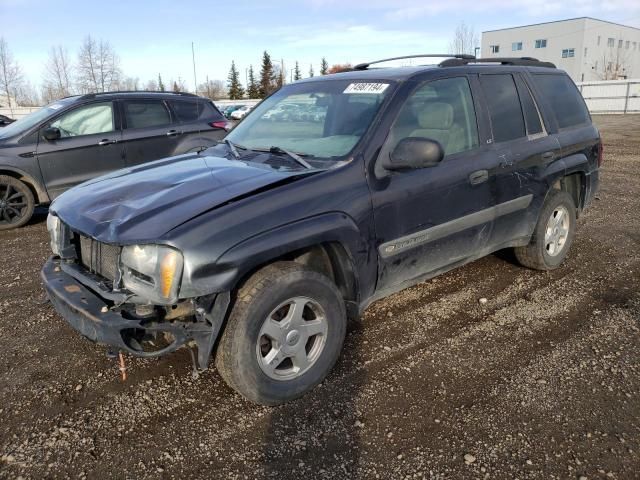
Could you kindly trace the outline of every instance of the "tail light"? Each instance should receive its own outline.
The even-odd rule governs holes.
[[[220,121],[216,121],[209,123],[210,127],[224,129],[225,131],[229,131],[230,129],[230,124],[228,121],[224,120],[218,120]]]
[[[600,138],[600,141],[598,145],[597,160],[598,167],[601,167],[603,162],[603,158],[604,146],[602,141]]]

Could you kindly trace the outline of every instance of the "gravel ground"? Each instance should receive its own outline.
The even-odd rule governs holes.
[[[188,352],[182,350],[161,360],[128,359],[129,379],[122,384],[115,362],[105,356],[105,350],[72,331],[45,300],[38,273],[49,252],[43,211],[25,229],[0,233],[0,350],[0,478],[270,478],[576,478],[637,478],[640,471],[640,322],[640,116],[596,116],[605,138],[605,165],[601,190],[590,210],[579,221],[578,235],[566,264],[549,274],[517,267],[510,254],[503,251],[373,304],[350,330],[341,360],[326,381],[306,397],[278,408],[264,408],[248,403],[226,386],[214,369],[192,379]]]

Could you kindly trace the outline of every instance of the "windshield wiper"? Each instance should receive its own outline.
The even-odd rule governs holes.
[[[235,159],[239,159],[240,157],[236,144],[227,139],[224,139],[224,142],[228,147]]]
[[[288,156],[298,163],[300,165],[307,169],[314,169],[314,167],[307,162],[299,155],[293,152],[284,149],[278,146],[273,146],[269,148],[269,152],[273,154],[283,154]]]

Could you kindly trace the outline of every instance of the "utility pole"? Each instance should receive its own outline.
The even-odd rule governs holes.
[[[192,59],[193,65],[194,85],[194,91],[196,94],[197,96],[197,84],[196,73],[195,56],[194,43],[192,40]]]

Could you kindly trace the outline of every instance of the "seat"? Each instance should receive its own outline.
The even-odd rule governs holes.
[[[454,112],[453,108],[449,103],[441,102],[428,102],[423,104],[416,112],[417,122],[420,128],[413,130],[409,136],[414,137],[426,138],[438,141],[444,149],[445,153],[449,153],[452,134],[452,130],[455,130],[453,121],[454,117]]]

